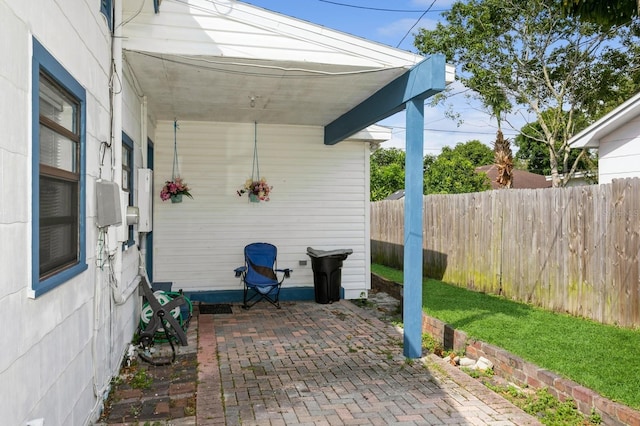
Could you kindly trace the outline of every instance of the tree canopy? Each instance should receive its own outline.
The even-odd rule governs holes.
[[[385,149],[381,148],[373,152],[370,157],[370,197],[371,201],[378,201],[385,198],[394,192],[404,188],[405,184],[405,152],[396,148]]]
[[[520,134],[515,137],[514,143],[518,148],[516,155],[516,159],[521,161],[529,172],[538,174],[547,175],[551,174],[549,151],[546,145],[540,141],[539,135],[541,134],[542,130],[538,122],[534,122],[526,125],[522,128]],[[578,158],[580,151],[576,150],[572,150],[568,152],[569,158],[567,164],[577,164],[576,170],[583,172],[595,172],[597,168],[597,156],[588,152]],[[561,175],[569,171],[564,169],[564,161],[559,166],[558,171]]]
[[[477,173],[475,170],[477,166],[493,163],[493,151],[477,141],[472,141],[467,144],[457,144],[455,148],[444,147],[441,153],[431,162],[424,175],[424,194],[452,194],[484,191],[492,188],[486,173]],[[474,152],[479,155],[471,156],[465,155],[469,152]],[[490,159],[486,162],[487,152]],[[486,147],[486,151],[480,148],[480,146]]]
[[[517,0],[470,0],[454,3],[449,11],[442,13],[447,23],[439,23],[434,30],[421,29],[415,40],[416,47],[423,54],[444,53],[449,61],[458,67],[457,78],[477,95],[490,114],[495,115],[500,123],[510,113],[526,111],[539,124],[540,132],[529,136],[544,144],[549,153],[550,172],[554,186],[562,186],[576,170],[577,163],[569,164],[571,157],[568,139],[582,128],[581,124],[592,122],[636,92],[640,86],[640,31],[637,20],[609,31],[603,30],[600,25],[566,16],[559,1],[533,0],[525,2]],[[566,171],[563,177],[560,170]]]
[[[470,160],[475,167],[492,164],[494,160],[494,154],[490,147],[489,147],[478,140],[471,140],[464,143],[457,143],[453,149],[445,147],[447,151],[450,150],[457,156]]]
[[[625,24],[631,21],[633,18],[638,16],[640,9],[640,0],[563,0],[562,4],[565,14],[575,16],[585,21],[592,22],[607,27]]]
[[[423,158],[424,172],[424,194],[430,194],[461,193],[482,191],[490,188],[490,183],[485,173],[476,173],[475,168],[482,165],[491,164],[494,157],[493,150],[476,139],[465,143],[458,143],[454,148],[444,147],[439,156],[427,155]],[[405,152],[397,148],[381,149],[373,152],[370,157],[370,201],[379,201],[399,190],[404,189],[405,183]]]

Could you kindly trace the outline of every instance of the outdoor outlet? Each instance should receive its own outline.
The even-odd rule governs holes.
[[[306,266],[307,264],[307,260],[299,260],[299,265],[302,266]]]

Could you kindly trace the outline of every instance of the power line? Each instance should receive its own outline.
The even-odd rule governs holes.
[[[335,5],[339,6],[348,7],[359,9],[379,11],[388,12],[413,13],[427,13],[422,10],[402,9],[395,9],[379,8],[363,6],[349,4],[327,0],[318,0],[318,1]],[[441,10],[426,10],[433,13],[446,11],[446,8]]]
[[[423,130],[429,131],[445,133],[471,134],[484,135],[494,135],[497,133],[495,132],[480,132],[472,131],[450,130],[444,130],[438,129],[426,128]],[[520,133],[515,131],[513,132],[515,133],[506,132],[502,132],[506,135],[517,135]]]
[[[396,46],[397,49],[400,45],[410,33],[413,29],[420,21],[431,9],[435,3],[436,0],[433,0],[432,2],[426,11],[424,11],[416,21],[409,29],[405,34],[400,41]]]
[[[450,130],[430,128],[423,128],[424,131],[427,131],[441,133],[464,134],[479,135],[494,135],[497,133],[493,132],[470,131],[456,130]],[[503,131],[503,134],[510,136],[515,136],[520,133],[516,130],[511,131]],[[406,131],[406,128],[401,126],[391,126],[385,125],[386,127],[390,127],[393,129],[398,129],[401,131]]]

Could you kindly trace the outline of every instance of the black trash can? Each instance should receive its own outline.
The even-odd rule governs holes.
[[[353,253],[353,249],[343,249],[326,251],[324,250],[318,250],[308,247],[307,254],[311,259],[314,278],[314,284],[315,302],[325,304],[340,300],[341,276],[341,269],[343,262],[349,255]]]

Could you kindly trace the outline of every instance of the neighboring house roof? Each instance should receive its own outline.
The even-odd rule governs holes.
[[[390,127],[378,125],[372,125],[355,134],[348,138],[349,140],[356,141],[369,142],[377,146],[381,143],[385,142],[391,139],[392,135],[392,128]]]
[[[405,194],[405,190],[403,189],[396,191],[385,198],[383,199],[386,200],[398,200],[404,198]]]
[[[521,170],[513,169],[513,181],[512,188],[517,189],[523,189],[550,188],[553,184],[549,181],[547,181],[544,175],[536,174]],[[474,169],[477,171],[485,172],[489,178],[491,182],[492,189],[500,189],[500,187],[496,181],[498,173],[497,166],[493,164],[491,165],[481,166]]]
[[[568,142],[572,148],[598,148],[600,144],[600,140],[617,129],[640,115],[640,92],[610,112],[594,123],[571,138]]]
[[[592,185],[595,181],[596,183],[597,173],[586,171],[588,172],[580,171],[574,173],[572,177],[569,180],[564,186],[568,187],[577,186]],[[552,175],[548,175],[544,178],[551,183],[552,180]],[[564,179],[564,175],[560,173],[559,177],[562,181]]]
[[[115,34],[125,50],[125,61],[135,72],[139,86],[146,95],[150,109],[158,120],[185,120],[229,122],[252,122],[300,125],[325,126],[349,111],[386,85],[404,75],[425,57],[237,1],[221,4],[205,0],[191,0],[187,2],[164,2],[157,15],[149,6],[140,11],[135,2],[124,2],[122,35]],[[447,64],[445,76],[447,84],[454,80],[455,68]]]

